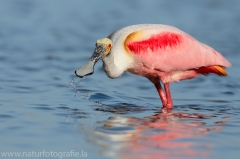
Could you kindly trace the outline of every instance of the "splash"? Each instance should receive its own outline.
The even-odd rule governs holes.
[[[87,77],[80,78],[78,77],[74,77],[69,84],[66,85],[67,88],[72,87],[75,91],[77,86],[80,82],[81,82],[87,78]]]
[[[97,105],[104,106],[106,105],[98,101],[91,101],[90,98],[91,96],[88,92],[87,94],[81,93],[83,92],[79,89],[77,89],[77,87],[79,84],[80,83],[86,79],[87,79],[87,76],[82,77],[84,78],[74,77],[69,84],[65,85],[67,88],[73,88],[73,89],[75,93],[74,97],[75,96],[76,97],[80,97],[93,103]]]
[[[90,96],[90,94],[82,94],[81,90],[77,89],[77,87],[79,84],[80,83],[86,79],[87,77],[80,78],[78,77],[74,77],[69,84],[65,85],[67,88],[73,88],[73,89],[75,93],[74,97],[75,95],[75,97],[77,96],[83,98],[87,100],[89,100]]]

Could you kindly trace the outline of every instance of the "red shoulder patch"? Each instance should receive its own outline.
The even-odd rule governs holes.
[[[177,46],[180,42],[181,44],[182,39],[182,35],[168,32],[166,32],[156,35],[154,35],[148,39],[146,40],[133,42],[129,42],[127,45],[128,49],[135,54],[139,54],[141,52],[145,52],[149,49],[153,51],[155,51],[160,48],[160,49],[164,49],[167,47],[172,47]]]

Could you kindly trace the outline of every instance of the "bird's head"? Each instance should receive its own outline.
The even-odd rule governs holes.
[[[76,70],[75,73],[77,76],[83,78],[81,77],[87,76],[93,74],[94,70],[94,66],[97,61],[101,60],[109,54],[111,50],[112,45],[112,41],[108,38],[103,38],[96,41],[96,47],[93,54],[92,55],[89,61],[84,65]]]

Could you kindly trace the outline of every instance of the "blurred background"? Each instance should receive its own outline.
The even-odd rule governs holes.
[[[68,152],[72,150],[76,152],[87,152],[88,158],[144,158],[232,158],[239,158],[240,140],[237,136],[239,135],[240,117],[239,82],[240,36],[240,1],[236,0],[228,1],[223,0],[179,1],[156,0],[146,1],[142,0],[104,1],[93,0],[89,1],[71,0],[43,0],[39,1],[27,0],[0,0],[0,7],[0,146],[0,152],[20,152],[41,151]],[[101,69],[101,61],[96,65],[94,74],[80,82],[75,78],[74,71],[89,59],[94,49],[96,39],[106,37],[114,31],[126,26],[140,23],[151,23],[172,25],[188,33],[200,41],[221,52],[234,66],[228,70],[229,76],[223,77],[212,75],[172,84],[171,86],[173,101],[175,103],[174,116],[164,117],[159,114],[161,105],[157,92],[151,83],[145,78],[132,75],[128,73],[117,79],[109,79]],[[45,155],[40,158],[47,158]]]

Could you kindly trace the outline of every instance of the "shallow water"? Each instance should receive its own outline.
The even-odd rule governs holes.
[[[0,84],[0,144],[1,158],[5,152],[28,152],[43,153],[37,158],[77,158],[77,152],[81,157],[94,158],[194,158],[216,158],[223,159],[227,158],[236,159],[240,158],[240,83],[239,64],[240,54],[240,37],[240,17],[239,10],[240,2],[236,0],[230,2],[222,0],[210,1],[205,0],[186,2],[187,3],[154,0],[150,2],[139,0],[113,2],[109,0],[105,1],[81,1],[73,0],[69,1],[55,0],[50,1],[12,0],[1,0],[0,5],[0,68],[1,73]],[[82,81],[74,76],[74,70],[84,64],[92,54],[96,40],[106,36],[113,31],[125,26],[140,23],[159,23],[173,25],[187,32],[199,40],[211,46],[220,52],[232,63],[233,67],[228,70],[229,76],[223,77],[212,75],[171,84],[172,95],[175,108],[171,114],[161,113],[161,104],[155,88],[147,79],[126,73],[120,78],[112,80],[108,78],[102,70],[100,61],[95,67],[95,73]],[[34,158],[33,153],[22,158]],[[7,158],[20,158],[14,156]]]

